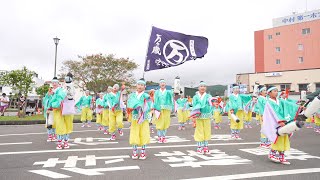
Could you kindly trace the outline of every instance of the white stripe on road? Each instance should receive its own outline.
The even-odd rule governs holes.
[[[92,169],[74,168],[63,168],[61,169],[76,173],[89,176],[104,175],[102,172],[116,171],[131,170],[135,170],[140,169],[139,166],[121,166],[123,167],[119,167],[101,168]]]
[[[0,143],[0,147],[2,145],[19,145],[28,144],[32,144],[32,142],[19,142],[15,143]]]
[[[73,149],[55,150],[49,150],[31,151],[24,151],[6,152],[0,152],[0,155],[8,155],[27,154],[31,154],[50,153],[57,153],[72,152],[76,152],[95,151],[104,151],[123,150],[130,150],[133,148],[131,147],[118,147],[113,148],[94,148],[88,149],[90,148],[84,149]],[[193,147],[197,146],[193,144],[189,144],[187,145],[177,145],[159,146],[148,146],[148,149],[159,149],[168,148],[187,147]],[[209,146],[220,146],[239,145],[256,145],[261,143],[259,142],[250,142],[246,143],[227,143],[213,144],[209,144]]]
[[[55,179],[57,179],[70,178],[71,176],[66,175],[58,173],[48,170],[32,170],[28,171],[30,172],[44,176]]]
[[[47,134],[47,132],[41,132],[39,133],[29,133],[13,134],[0,134],[0,137],[15,136],[19,136],[32,135],[36,135]],[[82,130],[80,131],[73,131],[73,133],[77,133],[88,132],[100,132],[97,130]],[[170,126],[177,126],[180,124],[173,124]],[[123,128],[123,130],[127,130],[131,128]]]
[[[275,176],[290,175],[297,174],[314,173],[318,173],[320,172],[320,168],[312,168],[308,169],[300,169],[284,170],[278,171],[260,172],[255,173],[237,174],[232,175],[216,176],[200,178],[188,179],[191,180],[228,180],[247,179],[251,178],[268,177]],[[185,180],[187,180],[186,178]]]

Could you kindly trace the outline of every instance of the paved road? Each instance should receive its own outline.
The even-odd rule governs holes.
[[[196,148],[193,136],[194,129],[189,125],[185,131],[177,131],[177,121],[174,117],[172,124],[168,132],[169,139],[167,144],[159,144],[153,139],[147,150],[148,156],[147,160],[130,160],[131,148],[128,143],[129,129],[124,130],[125,135],[114,142],[109,141],[109,137],[92,128],[80,128],[80,124],[75,124],[75,131],[72,135],[71,148],[67,150],[55,150],[55,144],[51,142],[46,142],[46,133],[43,125],[21,126],[0,126],[0,179],[10,180],[29,179],[75,179],[79,180],[86,179],[182,179],[202,178],[217,179],[241,179],[245,178],[264,179],[302,179],[306,180],[313,179],[320,179],[320,134],[314,133],[312,129],[304,129],[292,136],[292,150],[286,155],[292,164],[288,166],[269,162],[266,156],[269,151],[258,147],[259,141],[259,126],[254,125],[254,129],[243,129],[241,140],[230,140],[228,125],[224,123],[221,130],[213,130],[213,136],[210,142],[211,155],[199,155],[195,153]]]

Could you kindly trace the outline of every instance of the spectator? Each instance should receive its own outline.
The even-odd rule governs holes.
[[[18,104],[19,108],[18,113],[18,117],[20,118],[24,118],[25,116],[25,106],[26,102],[25,101],[25,97],[23,96],[22,95],[19,99]]]
[[[4,116],[4,113],[9,106],[9,99],[4,92],[2,95],[2,97],[0,97],[0,110],[1,116]]]

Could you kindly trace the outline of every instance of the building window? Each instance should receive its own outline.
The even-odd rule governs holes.
[[[291,84],[281,84],[280,87],[281,91],[286,91],[284,90],[289,89],[289,92],[291,88]]]
[[[307,91],[308,89],[308,84],[300,84],[298,85],[299,87],[299,92],[303,91]]]
[[[320,90],[320,83],[315,83],[316,87],[316,91],[319,90]]]
[[[276,52],[280,52],[280,47],[276,47]]]
[[[276,64],[280,64],[280,59],[276,59]]]
[[[276,32],[276,36],[279,36],[280,34],[280,32]]]
[[[272,40],[272,35],[268,35],[268,40]]]
[[[306,29],[302,29],[302,33],[303,35],[310,34],[310,28],[304,28]]]
[[[303,44],[298,44],[298,50],[303,50]]]
[[[298,61],[300,64],[304,62],[304,61],[303,57],[298,57]]]

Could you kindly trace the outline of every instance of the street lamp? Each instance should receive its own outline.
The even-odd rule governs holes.
[[[56,71],[57,57],[57,47],[60,39],[56,37],[54,38],[53,39],[56,46],[55,47],[55,62],[54,73],[54,77],[56,77]]]

